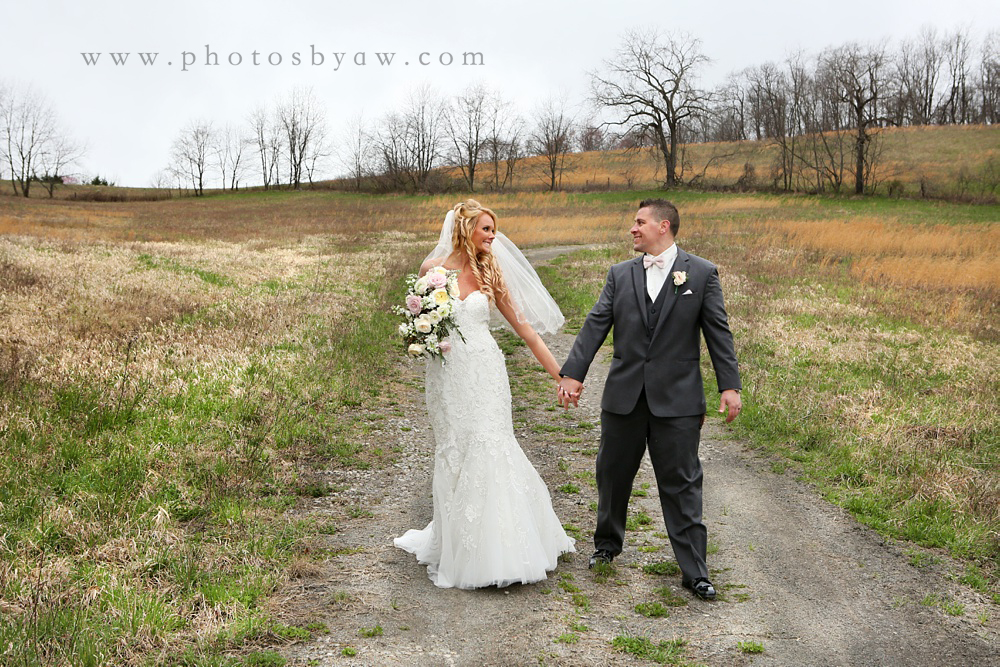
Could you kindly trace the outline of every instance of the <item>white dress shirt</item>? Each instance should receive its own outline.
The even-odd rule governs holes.
[[[650,265],[646,272],[647,291],[652,301],[655,301],[669,274],[676,260],[677,254],[677,248],[676,244],[673,244],[657,257],[663,257],[665,267],[661,268],[655,265]]]

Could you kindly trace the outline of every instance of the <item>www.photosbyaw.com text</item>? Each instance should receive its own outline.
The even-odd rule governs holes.
[[[232,51],[228,53],[216,50],[206,43],[203,51],[181,51],[178,58],[154,52],[81,52],[84,64],[89,67],[163,67],[177,67],[186,73],[197,68],[252,67],[320,67],[338,71],[342,68],[356,67],[433,66],[485,66],[485,58],[482,52],[425,51],[408,56],[393,52],[358,51],[352,52],[321,51],[311,44],[308,51],[283,52],[279,51],[266,52],[255,50],[250,52]]]

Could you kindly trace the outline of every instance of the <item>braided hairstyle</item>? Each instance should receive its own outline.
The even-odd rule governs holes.
[[[480,286],[480,290],[487,296],[491,303],[495,303],[498,298],[503,299],[509,304],[509,295],[499,266],[493,254],[484,252],[473,244],[472,240],[479,216],[488,213],[496,225],[497,215],[472,198],[454,205],[453,209],[455,216],[452,243],[453,251],[461,252],[468,258],[470,267]]]

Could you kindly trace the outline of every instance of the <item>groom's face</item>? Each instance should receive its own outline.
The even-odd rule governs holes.
[[[633,249],[637,252],[649,253],[657,255],[664,249],[659,248],[664,238],[663,228],[664,222],[656,220],[650,208],[640,208],[635,217],[633,226],[629,229],[633,239]]]

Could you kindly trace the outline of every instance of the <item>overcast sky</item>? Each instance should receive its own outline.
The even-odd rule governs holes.
[[[0,81],[32,85],[45,94],[72,136],[88,145],[80,171],[112,178],[121,185],[145,186],[168,161],[170,145],[182,127],[194,117],[241,124],[255,104],[272,101],[298,85],[309,85],[326,106],[332,133],[359,111],[373,119],[402,103],[410,89],[427,82],[443,93],[458,92],[472,82],[483,82],[505,93],[526,113],[548,96],[561,94],[582,102],[587,90],[587,73],[612,54],[626,29],[647,25],[667,31],[685,31],[701,39],[703,52],[714,61],[703,73],[702,84],[713,86],[734,70],[782,57],[798,48],[810,53],[845,42],[914,37],[925,24],[947,31],[966,26],[978,42],[990,28],[1000,28],[1000,2],[993,0],[841,0],[832,3],[797,0],[667,0],[626,2],[619,6],[594,0],[482,2],[442,0],[372,1],[288,0],[284,2],[187,0],[157,3],[123,0],[0,2],[3,29],[0,44]],[[483,52],[483,66],[462,66],[462,52]],[[132,53],[121,67],[111,62],[112,53]],[[396,53],[390,66],[379,65],[378,53]],[[219,66],[206,65],[206,47],[218,56]],[[158,54],[153,65],[143,65],[139,53]],[[101,53],[94,65],[88,65],[81,53]],[[312,49],[323,54],[323,64],[313,65]],[[365,66],[353,64],[356,53],[365,52]],[[338,69],[334,53],[347,53]],[[297,51],[302,64],[291,63]]]

